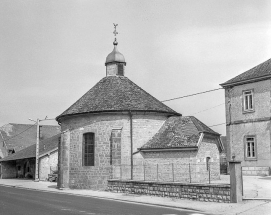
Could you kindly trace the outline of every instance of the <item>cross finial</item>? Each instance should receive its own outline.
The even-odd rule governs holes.
[[[116,27],[119,25],[114,23],[113,22],[114,28],[114,32],[113,33],[115,36],[115,38],[118,33],[116,30]]]

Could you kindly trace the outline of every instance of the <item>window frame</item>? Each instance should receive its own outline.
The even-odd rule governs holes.
[[[243,113],[250,113],[255,111],[254,94],[254,89],[246,89],[248,90],[243,90],[242,93],[242,107]],[[252,108],[246,108],[246,95],[244,95],[248,92],[250,92],[252,97],[251,98]]]
[[[247,135],[245,136],[244,137],[244,157],[246,161],[257,160],[257,144],[256,135]],[[254,140],[254,152],[255,156],[254,157],[250,156],[249,158],[248,153],[248,141],[247,139],[249,138],[253,138]],[[251,149],[251,146],[250,147]]]
[[[95,133],[93,132],[88,132],[83,134],[82,145],[82,166],[86,167],[95,166]],[[93,145],[92,143],[93,147],[93,153],[91,153],[86,152],[85,141],[86,143],[86,136],[89,135],[91,135],[89,134],[93,135]],[[90,154],[88,155],[92,154],[93,158],[92,157],[93,161],[94,162],[89,161],[91,162],[87,161],[88,162],[86,166],[85,160],[85,156],[86,154]],[[90,143],[89,145],[91,145]]]

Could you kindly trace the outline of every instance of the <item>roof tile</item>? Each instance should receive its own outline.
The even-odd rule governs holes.
[[[199,120],[192,116],[185,116],[187,117],[181,116],[183,117],[170,117],[163,125],[160,129],[154,136],[154,137],[141,147],[141,149],[166,149],[170,148],[189,147],[196,147],[200,136],[200,132],[206,132],[214,135],[219,136],[219,134],[211,129]]]
[[[252,80],[256,78],[263,78],[266,76],[268,76],[270,78],[269,76],[271,75],[271,59],[268,59],[268,60],[256,66],[241,74],[233,78],[222,84],[221,85],[222,87],[226,86],[237,85],[239,81],[240,82],[244,83],[244,82]]]
[[[161,112],[177,116],[181,115],[170,108],[152,96],[134,83],[126,77],[120,76],[109,76],[102,79],[92,88],[64,112],[55,119],[59,120],[63,116],[79,114],[86,113],[105,112],[126,111],[140,111]]]
[[[18,159],[32,158],[36,157],[36,144],[32,144],[34,145],[29,146],[26,148],[8,156],[0,160],[0,162],[3,161],[20,160]],[[59,140],[60,134],[58,134],[54,136],[46,139],[42,141],[40,141],[39,148],[39,155],[42,155],[55,149],[57,149]]]

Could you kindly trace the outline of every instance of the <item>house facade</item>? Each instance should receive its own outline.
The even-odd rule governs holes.
[[[226,116],[227,148],[228,161],[233,157],[237,160],[242,160],[243,174],[248,175],[270,175],[271,159],[271,123],[270,125],[271,116],[271,58],[261,64],[245,72],[226,82],[220,85],[225,89]]]
[[[168,156],[168,160],[175,161],[177,155],[179,161],[182,154],[180,148],[186,148],[186,151],[194,151],[187,156],[196,162],[198,160],[206,162],[206,156],[212,159],[218,159],[219,148],[217,144],[220,135],[208,129],[203,131],[196,130],[195,125],[189,128],[181,123],[181,114],[173,110],[152,96],[130,80],[125,76],[126,72],[125,68],[126,64],[124,57],[117,49],[118,42],[115,39],[113,51],[106,57],[106,76],[102,79],[84,95],[65,111],[60,115],[56,119],[61,126],[62,135],[59,151],[59,175],[58,188],[65,188],[92,189],[106,189],[108,180],[113,177],[113,167],[122,166],[119,173],[128,179],[136,179],[137,175],[134,169],[135,165],[139,163],[149,163],[153,161],[152,156],[156,157],[156,162],[165,163],[163,157]],[[169,119],[180,123],[184,130],[193,130],[195,136],[194,140],[189,142],[190,135],[182,133],[182,138],[176,139],[175,144],[168,148],[172,151],[177,150],[177,154],[174,152],[170,155],[165,147],[162,158],[157,152],[150,154],[143,146],[154,137],[159,134],[159,131]],[[207,154],[193,152],[205,148],[210,148]],[[206,134],[203,142],[199,141],[202,132]],[[178,144],[182,143],[188,144],[184,147]],[[194,146],[189,148],[190,142]],[[174,139],[174,134],[170,137]],[[205,156],[201,158],[200,154]],[[210,145],[207,139],[211,142]]]

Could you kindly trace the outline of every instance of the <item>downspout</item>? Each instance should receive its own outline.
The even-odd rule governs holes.
[[[7,145],[2,134],[2,132],[0,129],[0,134],[3,140],[3,144],[6,150],[5,156],[3,152],[2,153],[5,158],[8,154],[8,150]]]
[[[130,134],[131,150],[131,180],[133,180],[133,127],[132,118],[132,114],[131,110],[129,110],[130,124]]]

